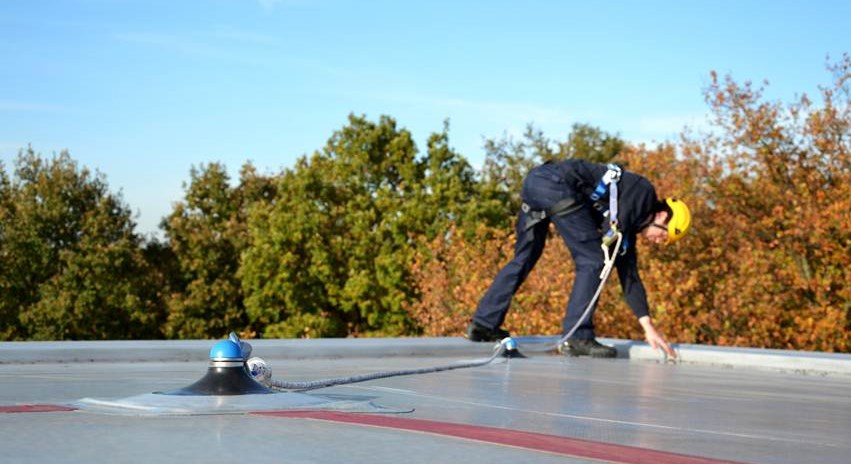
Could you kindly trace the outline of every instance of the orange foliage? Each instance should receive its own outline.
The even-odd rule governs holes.
[[[823,104],[816,108],[806,95],[790,105],[762,101],[761,90],[714,76],[705,96],[714,113],[717,132],[696,140],[684,135],[681,142],[649,149],[643,146],[625,148],[618,162],[653,181],[659,195],[683,198],[693,211],[693,225],[686,238],[669,247],[658,247],[639,240],[639,265],[655,322],[671,342],[851,352],[851,190],[851,91],[851,59],[847,56],[833,67],[834,86],[822,89]],[[513,235],[480,227],[472,241],[453,233],[430,242],[413,266],[421,298],[408,309],[427,335],[459,335],[471,317],[477,303],[501,266],[512,257]],[[515,298],[504,327],[516,334],[558,334],[573,278],[573,263],[560,238],[552,233],[543,256]],[[621,297],[615,274],[600,299],[595,319],[598,336],[639,339],[644,335]]]

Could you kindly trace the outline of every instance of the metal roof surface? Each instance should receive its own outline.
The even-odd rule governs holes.
[[[568,358],[537,349],[555,338],[531,337],[517,339],[528,358],[501,359],[484,366],[421,375],[401,376],[307,391],[231,397],[185,398],[184,409],[116,409],[89,407],[84,399],[128,405],[132,397],[144,403],[156,392],[178,389],[198,380],[208,370],[210,341],[17,342],[0,344],[0,441],[3,463],[88,462],[301,462],[320,463],[547,462],[680,463],[849,463],[851,443],[851,355],[677,345],[681,363],[666,362],[642,343],[603,339],[618,348],[619,359]],[[270,362],[275,379],[308,380],[443,365],[489,356],[492,346],[456,338],[406,338],[398,339],[252,340],[255,354]]]

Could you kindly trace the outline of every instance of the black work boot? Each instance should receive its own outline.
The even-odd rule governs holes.
[[[483,326],[473,321],[468,326],[465,333],[465,337],[471,341],[476,342],[493,342],[500,341],[505,338],[510,336],[509,332],[505,330],[497,328],[495,329],[491,329]]]
[[[613,358],[617,357],[617,351],[615,348],[601,344],[594,339],[570,339],[560,346],[560,352],[564,355],[573,357],[580,356],[588,356],[596,358]]]

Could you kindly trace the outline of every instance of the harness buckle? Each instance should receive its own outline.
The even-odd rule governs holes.
[[[622,170],[619,166],[613,163],[610,163],[606,165],[608,169],[597,184],[594,190],[590,195],[590,198],[595,202],[600,201],[608,192],[612,185],[617,184],[621,178]],[[606,189],[608,185],[609,189]]]
[[[613,182],[617,183],[620,179],[622,173],[622,169],[618,165],[613,163],[606,164],[608,169],[600,181],[607,185]]]

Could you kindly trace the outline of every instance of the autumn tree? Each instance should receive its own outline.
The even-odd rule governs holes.
[[[713,74],[705,95],[713,114],[714,130],[703,136],[685,132],[681,141],[651,147],[625,146],[616,159],[652,181],[660,195],[683,198],[692,210],[694,224],[686,237],[672,246],[654,247],[639,240],[640,268],[656,321],[672,341],[712,344],[851,352],[851,274],[851,203],[851,91],[851,59],[846,55],[838,63],[829,65],[834,81],[822,89],[818,105],[805,94],[789,104],[764,99],[762,89]],[[461,235],[452,241],[432,240],[429,254],[420,255],[414,269],[423,292],[422,304],[412,306],[413,315],[429,324],[427,334],[459,334],[489,281],[510,252],[511,235],[498,231],[484,231],[473,240]],[[563,286],[572,279],[563,246],[549,246],[539,265],[518,293],[506,327],[520,333],[556,333],[567,294]],[[641,339],[640,331],[612,282],[608,285],[597,310],[599,336]]]
[[[762,89],[714,74],[705,95],[719,131],[700,142],[706,149],[692,149],[712,171],[706,182],[703,252],[716,267],[701,266],[706,284],[702,298],[713,310],[713,317],[704,320],[699,341],[756,346],[848,351],[851,347],[848,330],[851,326],[851,267],[851,212],[851,59],[847,56],[828,67],[834,77],[831,85],[821,88],[819,105],[803,94],[790,104],[765,100]]]

